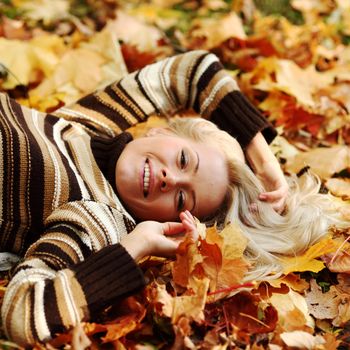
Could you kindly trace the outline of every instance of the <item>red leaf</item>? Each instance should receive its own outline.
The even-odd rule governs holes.
[[[270,332],[274,330],[278,319],[278,315],[276,309],[270,305],[262,309],[260,298],[246,292],[242,292],[225,301],[223,307],[227,320],[236,326],[242,331],[253,334]]]

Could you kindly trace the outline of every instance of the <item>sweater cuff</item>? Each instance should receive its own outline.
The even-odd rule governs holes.
[[[119,298],[123,298],[135,292],[146,284],[142,271],[137,264],[121,244],[115,244],[106,247],[89,257],[84,261],[70,268],[75,272],[75,277],[80,284],[84,292],[90,313],[92,315],[100,311],[114,302]]]
[[[226,131],[236,138],[243,149],[247,147],[250,142],[258,132],[262,132],[268,144],[276,137],[277,133],[273,126],[267,120],[250,102],[240,91],[232,91],[225,96],[220,102],[218,106],[212,114],[210,119],[222,129]]]

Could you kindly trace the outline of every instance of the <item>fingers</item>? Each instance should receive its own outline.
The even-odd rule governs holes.
[[[181,223],[177,222],[167,222],[162,224],[163,230],[164,235],[175,235],[181,233],[185,231],[185,228],[182,222]]]
[[[288,191],[288,186],[283,186],[278,189],[274,191],[268,192],[266,192],[259,194],[259,200],[271,203],[274,210],[279,213],[282,213],[285,207],[285,202],[287,197]]]
[[[180,218],[182,222],[182,223],[188,231],[194,230],[196,229],[196,225],[195,220],[191,213],[187,210],[185,211],[180,213]]]
[[[274,191],[268,192],[266,192],[259,194],[259,199],[263,201],[272,202],[277,201],[282,199],[286,196],[287,192],[285,189],[279,189]]]
[[[186,230],[186,232],[195,242],[198,238],[199,234],[197,228],[195,219],[191,213],[187,210],[186,211],[181,213],[180,216],[180,218]]]

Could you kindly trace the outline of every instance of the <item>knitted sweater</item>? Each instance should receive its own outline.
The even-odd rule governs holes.
[[[145,283],[142,272],[127,252],[119,243],[122,237],[134,228],[135,221],[123,206],[113,188],[97,163],[91,148],[91,139],[97,137],[103,140],[113,139],[124,130],[156,113],[168,116],[182,109],[191,108],[229,132],[245,147],[258,131],[262,131],[269,142],[275,136],[274,130],[251,104],[240,93],[236,83],[223,69],[216,56],[203,51],[194,51],[158,62],[128,76],[99,92],[89,95],[70,107],[62,108],[53,114],[46,114],[20,106],[5,95],[0,94],[0,213],[0,249],[25,256],[15,269],[4,298],[2,310],[2,320],[7,336],[22,345],[30,345],[37,341],[45,341],[83,320],[87,320],[107,306],[142,287]]]

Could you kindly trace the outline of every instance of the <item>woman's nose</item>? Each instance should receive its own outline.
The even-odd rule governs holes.
[[[160,187],[161,191],[166,192],[174,188],[176,185],[178,181],[175,175],[167,169],[163,169],[161,170],[160,179]]]

